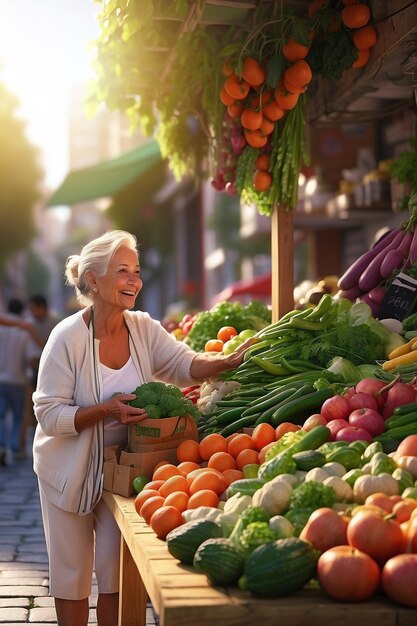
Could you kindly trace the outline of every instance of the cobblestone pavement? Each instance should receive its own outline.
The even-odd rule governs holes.
[[[36,626],[47,624],[57,625],[53,599],[48,594],[48,563],[39,503],[37,479],[32,469],[32,459],[28,457],[9,466],[0,466],[0,624],[11,626],[27,623]],[[95,610],[98,589],[93,585],[93,593],[90,599],[90,609],[89,624],[97,624]],[[150,626],[158,623],[150,604],[147,609],[147,618],[146,623]]]

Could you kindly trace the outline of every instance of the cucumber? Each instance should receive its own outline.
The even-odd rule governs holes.
[[[258,478],[243,478],[235,481],[230,484],[227,490],[227,497],[229,498],[234,495],[238,493],[251,496],[265,484],[265,480]]]
[[[296,419],[305,418],[312,412],[318,412],[321,408],[323,402],[335,394],[329,389],[322,389],[324,390],[314,391],[302,396],[289,401],[275,411],[271,418],[272,425],[277,426],[281,423],[287,421],[293,422]]]
[[[317,450],[307,450],[298,452],[292,455],[292,457],[296,464],[297,470],[308,471],[314,468],[323,466],[326,461],[325,455]]]
[[[347,470],[351,470],[359,467],[361,463],[361,455],[360,451],[355,449],[347,446],[341,448],[333,450],[326,455],[326,462],[335,462],[339,463],[344,466]]]
[[[223,533],[222,529],[218,524],[213,521],[205,519],[197,519],[185,523],[169,532],[166,538],[166,542],[168,550],[173,557],[185,564],[192,564],[196,551],[201,544],[208,539],[222,537]]]
[[[198,547],[193,560],[193,565],[196,571],[205,574],[210,582],[214,585],[235,585],[238,581],[243,571],[245,560],[240,550],[227,538],[213,538],[205,541]]]
[[[260,597],[277,597],[289,595],[302,588],[314,576],[319,554],[310,543],[305,542],[295,537],[291,537],[262,545],[255,549],[246,560],[242,576],[239,580],[239,587],[243,590],[247,590],[254,595]]]

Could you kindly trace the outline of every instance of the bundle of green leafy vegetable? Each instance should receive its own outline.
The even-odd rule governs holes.
[[[223,301],[217,304],[209,310],[198,313],[197,317],[192,327],[185,340],[192,349],[198,351],[204,351],[204,346],[207,341],[216,337],[217,333],[222,326],[232,326],[239,332],[246,329],[252,329],[258,331],[265,327],[271,323],[271,310],[265,303],[255,300],[244,305],[238,302]]]
[[[131,394],[135,394],[136,398],[128,403],[132,406],[144,409],[150,418],[155,419],[170,417],[183,416],[189,413],[197,422],[201,414],[192,401],[185,398],[179,388],[174,385],[167,384],[155,381],[142,384],[135,389]]]

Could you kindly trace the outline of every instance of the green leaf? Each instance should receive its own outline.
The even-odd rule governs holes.
[[[310,25],[308,20],[302,19],[296,19],[294,22],[292,33],[293,36],[299,44],[306,46],[310,46]]]
[[[285,69],[286,62],[284,58],[281,54],[277,54],[269,59],[266,70],[267,75],[266,78],[266,82],[269,87],[275,88]]]
[[[239,42],[237,43],[229,44],[220,51],[220,56],[223,57],[227,57],[240,53],[240,52],[242,48],[242,44],[243,43]]]

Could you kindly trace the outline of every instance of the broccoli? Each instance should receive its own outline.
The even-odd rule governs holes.
[[[284,517],[293,525],[294,529],[294,536],[298,537],[305,526],[312,512],[311,508],[300,508],[298,509],[291,509],[286,513]]]
[[[333,488],[315,480],[311,480],[303,483],[293,489],[290,502],[289,509],[294,510],[303,509],[312,512],[316,509],[323,507],[329,507],[331,508],[336,501],[336,494]]]
[[[261,506],[250,505],[242,512],[233,529],[231,534],[229,538],[237,545],[239,545],[242,534],[246,527],[254,523],[262,522],[268,522],[269,516],[267,512]]]
[[[149,418],[154,419],[159,419],[161,416],[161,411],[158,405],[152,403],[144,406],[144,409],[148,415]]]
[[[197,422],[200,416],[200,412],[190,400],[184,398],[180,388],[173,385],[155,381],[139,385],[132,393],[136,396],[129,404],[136,407],[143,408],[147,413],[150,418],[155,419],[170,417],[182,416],[189,413]]]
[[[278,536],[277,532],[271,529],[266,521],[258,521],[248,524],[242,533],[239,542],[239,547],[245,555],[249,555],[254,549],[261,545],[277,540]]]

